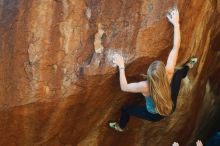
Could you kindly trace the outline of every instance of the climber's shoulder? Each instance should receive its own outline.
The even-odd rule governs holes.
[[[138,82],[135,82],[127,84],[127,86],[125,86],[121,87],[122,91],[126,92],[139,93],[147,92],[148,90],[148,86],[146,82],[147,81],[142,81]]]
[[[141,87],[142,85],[142,94],[145,96],[149,96],[149,86],[147,81],[140,81],[139,83]]]
[[[175,71],[166,69],[166,75],[170,83],[172,78],[174,73],[174,72]]]

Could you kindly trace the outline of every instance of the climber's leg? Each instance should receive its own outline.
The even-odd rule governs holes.
[[[186,77],[187,73],[188,73],[189,67],[185,65],[182,69],[177,70],[174,74],[171,82],[171,95],[173,102],[174,106],[173,109],[174,111],[176,107],[177,97],[179,92],[182,79]]]
[[[120,118],[119,125],[121,128],[125,128],[129,120],[130,116],[133,116],[143,119],[150,121],[158,121],[164,118],[164,117],[158,114],[153,114],[148,112],[146,108],[146,106],[126,106],[128,107],[123,107],[122,110],[121,116]]]
[[[191,57],[189,61],[187,61],[183,67],[175,72],[172,79],[171,84],[171,95],[173,102],[174,106],[173,108],[173,112],[176,108],[176,104],[178,95],[179,92],[182,79],[185,78],[190,68],[193,68],[196,63],[197,63],[198,59],[195,57]]]

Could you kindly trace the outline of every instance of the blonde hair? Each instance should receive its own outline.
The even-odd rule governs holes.
[[[147,71],[147,79],[148,81],[150,94],[155,104],[156,111],[161,115],[166,116],[170,114],[172,110],[173,103],[171,97],[171,90],[170,86],[169,81],[166,74],[165,64],[161,61],[154,61],[149,67]]]

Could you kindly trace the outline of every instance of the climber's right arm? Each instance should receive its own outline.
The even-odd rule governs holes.
[[[125,72],[124,68],[120,68],[119,66],[120,78],[120,86],[122,91],[126,92],[139,93],[143,93],[148,94],[148,85],[146,81],[137,82],[133,83],[127,83],[126,76],[125,77]]]
[[[119,55],[115,55],[114,58],[113,62],[117,65],[118,65],[119,69],[119,73],[120,77],[119,76],[121,90],[127,92],[139,93],[143,93],[148,94],[148,86],[146,81],[138,82],[134,83],[130,83],[128,84],[125,74],[125,67],[123,57]]]

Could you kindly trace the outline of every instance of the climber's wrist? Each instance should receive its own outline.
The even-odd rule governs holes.
[[[119,66],[119,70],[122,70],[126,68],[123,66]]]
[[[176,27],[179,27],[179,22],[177,22],[173,24],[175,28]]]

